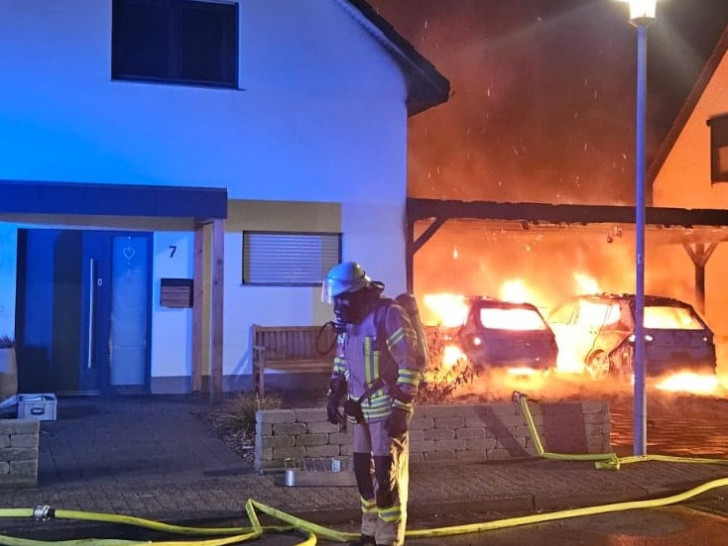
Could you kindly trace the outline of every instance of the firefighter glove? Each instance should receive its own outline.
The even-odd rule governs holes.
[[[330,394],[328,395],[326,408],[327,410],[327,419],[329,423],[335,424],[339,424],[344,421],[344,417],[339,410],[339,398]]]
[[[344,401],[344,414],[352,418],[357,423],[362,423],[365,421],[361,403],[353,400],[348,399]]]
[[[405,434],[408,430],[409,422],[412,414],[401,408],[393,407],[391,413],[386,420],[384,424],[384,428],[388,435],[393,438]]]

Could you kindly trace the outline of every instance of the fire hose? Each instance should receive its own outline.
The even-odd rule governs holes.
[[[685,463],[712,464],[728,464],[728,460],[705,458],[682,457],[659,455],[645,455],[625,457],[618,457],[615,453],[589,454],[565,454],[546,452],[535,425],[528,403],[528,396],[516,391],[513,394],[513,401],[519,403],[522,412],[526,421],[530,435],[537,453],[539,457],[555,460],[594,461],[597,469],[609,469],[618,470],[622,464],[626,464],[644,461],[655,461]]]
[[[242,543],[260,538],[264,533],[302,533],[307,537],[295,546],[315,546],[319,537],[338,542],[354,541],[359,534],[339,531],[302,519],[249,498],[244,507],[251,527],[212,528],[179,526],[131,516],[112,514],[54,509],[44,506],[28,509],[0,509],[0,518],[15,518],[32,517],[39,521],[51,519],[71,519],[123,524],[181,535],[215,536],[224,537],[191,541],[142,541],[115,539],[84,539],[60,541],[45,541],[17,538],[0,535],[0,546],[48,546],[52,545],[75,546],[130,546],[148,544],[156,546],[222,546]],[[432,538],[489,531],[570,518],[632,510],[662,507],[682,502],[711,490],[728,486],[728,477],[707,482],[684,492],[661,498],[615,503],[508,518],[485,522],[419,530],[407,530],[406,538]],[[710,464],[727,464],[728,460],[647,455],[620,458],[614,453],[592,454],[563,454],[546,452],[540,439],[525,395],[515,392],[512,399],[519,404],[526,420],[533,443],[539,456],[548,459],[583,461],[588,460],[595,461],[597,468],[618,470],[621,464],[650,460]],[[287,524],[283,526],[262,526],[257,512],[265,514]]]

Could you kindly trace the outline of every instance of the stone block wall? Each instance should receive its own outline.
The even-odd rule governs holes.
[[[537,453],[524,416],[518,403],[506,402],[478,405],[443,405],[417,406],[410,428],[410,460],[413,464],[443,461],[459,463],[478,462],[491,460],[534,457]],[[259,470],[284,468],[286,459],[300,460],[351,456],[352,433],[327,422],[325,408],[262,410],[256,416],[255,468]],[[580,453],[611,453],[611,425],[608,403],[599,401],[553,403],[529,403],[533,420],[544,448],[548,452],[573,454]]]
[[[39,435],[40,425],[39,421],[22,419],[13,419],[11,420],[0,420],[0,488],[6,487],[33,486],[37,485],[39,450]]]

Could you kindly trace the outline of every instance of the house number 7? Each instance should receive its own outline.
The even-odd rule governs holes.
[[[177,246],[173,245],[170,245],[169,248],[171,249],[170,252],[170,258],[174,257],[175,254],[177,249]]]

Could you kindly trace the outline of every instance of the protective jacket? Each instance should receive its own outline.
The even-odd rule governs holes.
[[[360,402],[366,423],[385,420],[391,412],[393,405],[411,412],[413,408],[412,400],[423,372],[416,348],[416,334],[406,313],[401,306],[389,299],[382,298],[359,324],[346,324],[346,331],[339,335],[333,370],[332,380],[341,377],[347,379],[349,400]],[[382,386],[371,392],[370,388],[378,382]]]

